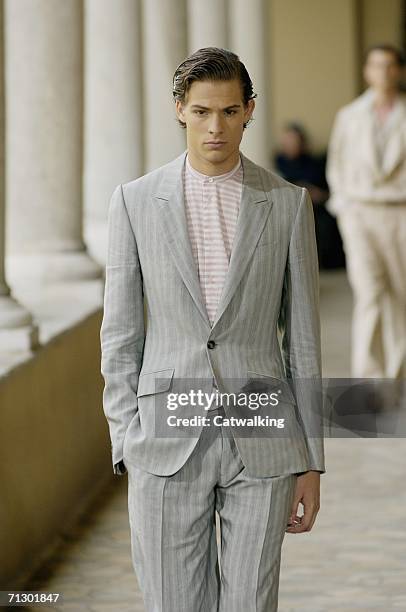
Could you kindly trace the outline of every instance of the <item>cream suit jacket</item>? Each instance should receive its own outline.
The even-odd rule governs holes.
[[[325,471],[322,429],[322,400],[318,386],[321,379],[318,266],[312,203],[307,190],[291,184],[242,155],[243,179],[242,195],[229,268],[213,325],[209,322],[188,235],[183,198],[182,171],[187,150],[173,161],[137,179],[117,187],[111,198],[108,217],[108,242],[103,319],[100,334],[102,354],[101,370],[105,380],[103,405],[110,432],[114,472],[121,460],[158,475],[171,475],[181,468],[197,443],[202,427],[195,427],[195,437],[159,437],[154,435],[156,402],[162,393],[172,390],[182,380],[199,380],[204,392],[211,393],[214,375],[220,393],[235,393],[234,379],[247,381],[260,377],[267,386],[283,389],[279,410],[292,424],[292,437],[235,437],[238,450],[251,475],[264,477],[310,470]],[[312,385],[300,384],[307,377]],[[282,341],[277,340],[280,329]]]
[[[367,89],[361,96],[340,109],[335,118],[329,144],[327,166],[327,178],[331,193],[327,206],[331,213],[337,214],[355,202],[375,203],[388,201],[393,202],[406,202],[406,94],[399,94],[387,131],[387,143],[382,161],[380,159],[374,131],[374,117],[372,108],[374,97],[373,89]]]

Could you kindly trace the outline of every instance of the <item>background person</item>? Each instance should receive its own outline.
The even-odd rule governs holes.
[[[343,239],[349,280],[353,291],[354,303],[352,327],[352,376],[367,377],[405,379],[406,345],[406,95],[399,90],[404,60],[400,50],[390,45],[375,45],[368,50],[364,67],[364,77],[369,87],[362,95],[339,110],[335,119],[328,151],[327,176],[331,192],[328,208],[336,215]]]
[[[335,217],[328,211],[325,205],[329,195],[328,187],[325,174],[326,155],[314,155],[309,151],[308,140],[305,130],[299,123],[291,122],[286,125],[282,133],[280,141],[280,147],[275,157],[275,165],[279,173],[287,180],[297,185],[305,187],[309,192],[312,200],[314,213],[319,266],[325,269],[340,268],[345,266],[345,259],[341,238]]]

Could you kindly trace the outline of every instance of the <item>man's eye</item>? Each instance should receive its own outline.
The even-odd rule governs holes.
[[[229,110],[227,111],[226,111],[228,115],[232,115],[236,114],[236,111],[234,110]]]
[[[195,112],[194,110],[195,114],[199,114],[199,115],[207,113],[205,112],[207,111],[199,110],[195,110]]]

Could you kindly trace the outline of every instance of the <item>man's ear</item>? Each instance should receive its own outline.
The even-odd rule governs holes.
[[[184,109],[181,101],[177,100],[175,102],[176,113],[178,117],[181,121],[185,122],[184,111]]]
[[[251,98],[251,99],[248,100],[247,105],[245,109],[245,121],[248,121],[251,117],[253,112],[255,108],[255,100]]]

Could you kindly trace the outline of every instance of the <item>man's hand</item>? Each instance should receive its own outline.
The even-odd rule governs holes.
[[[291,533],[298,533],[310,531],[315,521],[317,513],[320,507],[320,472],[311,470],[297,477],[297,480],[294,498],[286,532]],[[304,512],[303,516],[297,516],[299,502],[303,504],[304,508]]]

